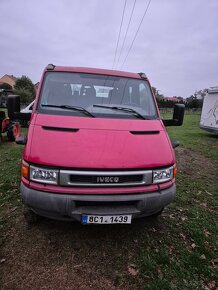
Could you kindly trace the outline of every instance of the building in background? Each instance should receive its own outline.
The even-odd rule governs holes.
[[[17,78],[15,76],[6,74],[0,78],[0,84],[6,83],[9,84],[13,89]]]
[[[38,82],[35,84],[34,85],[35,92],[37,92],[39,84],[39,82]]]

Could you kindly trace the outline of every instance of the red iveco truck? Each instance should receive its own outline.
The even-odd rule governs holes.
[[[164,207],[174,199],[176,191],[175,179],[176,171],[176,164],[174,150],[170,139],[164,126],[173,126],[182,125],[184,114],[184,105],[175,105],[173,118],[169,120],[161,120],[157,105],[148,80],[144,73],[136,73],[99,69],[48,65],[43,73],[38,90],[32,114],[28,116],[30,122],[27,136],[21,136],[16,139],[17,144],[25,144],[22,164],[21,193],[23,203],[34,215],[65,220],[77,220],[84,224],[94,223],[99,224],[124,223],[129,224],[135,218],[160,214]],[[19,100],[17,96],[8,98],[8,108],[21,119],[27,118],[27,114],[13,112],[19,109]]]

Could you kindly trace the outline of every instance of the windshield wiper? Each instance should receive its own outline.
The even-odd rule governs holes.
[[[131,108],[128,108],[116,106],[109,106],[94,104],[93,107],[97,107],[106,108],[114,110],[118,110],[126,112],[131,113],[137,117],[141,119],[147,120],[146,119],[148,118],[146,118],[138,112]]]
[[[56,108],[67,109],[72,110],[79,111],[91,117],[96,117],[93,114],[84,108],[79,106],[75,106],[63,105],[53,105],[45,104],[41,104],[41,106],[46,107],[52,107]]]

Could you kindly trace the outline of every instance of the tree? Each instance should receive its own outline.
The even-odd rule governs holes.
[[[187,108],[195,109],[200,108],[201,108],[203,104],[203,100],[201,99],[193,98],[193,99],[188,101],[187,104]]]
[[[10,84],[6,83],[2,83],[1,85],[0,83],[0,89],[12,90],[12,86]]]
[[[164,95],[159,93],[161,91],[157,89],[158,88],[152,87],[153,92],[156,97],[157,100],[160,100],[164,98]]]
[[[158,91],[156,87],[152,87],[153,92],[155,96],[158,94]]]
[[[26,76],[22,76],[21,78],[17,78],[16,83],[15,81],[14,89],[16,94],[20,95],[21,101],[21,103],[29,103],[34,100],[35,96],[35,91],[34,86],[31,80]]]
[[[207,93],[208,89],[205,88],[205,89],[198,90],[198,92],[196,89],[195,93],[186,99],[187,103],[187,108],[195,109],[202,108],[203,104],[204,97]]]

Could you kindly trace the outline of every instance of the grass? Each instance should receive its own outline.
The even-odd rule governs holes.
[[[126,268],[125,257],[119,257],[119,252],[114,267],[119,267],[120,271],[115,278],[116,287],[124,285],[128,288],[135,289],[216,289],[217,265],[216,257],[218,229],[216,224],[217,194],[218,186],[216,172],[217,168],[218,150],[217,138],[199,129],[199,115],[186,115],[184,125],[180,127],[174,127],[168,128],[170,136],[181,142],[181,148],[176,149],[178,157],[177,197],[175,202],[167,207],[157,222],[147,223],[144,228],[137,230],[126,227],[125,232],[121,226],[120,232],[129,239],[128,253],[134,266],[135,272],[128,273],[121,269]],[[13,224],[16,215],[20,215],[21,204],[19,196],[20,165],[23,146],[19,146],[12,143],[2,142],[0,148],[0,233],[6,232],[9,225]],[[114,236],[109,239],[110,233],[106,232],[108,244],[104,244],[105,251],[115,243]],[[94,238],[92,228],[87,228],[86,233],[89,238],[90,246]],[[65,235],[65,231],[56,228],[55,233],[61,232]],[[117,251],[128,254],[118,247]],[[79,240],[78,245],[83,244],[83,240]],[[65,253],[67,258],[72,253]],[[137,243],[137,251],[135,247],[135,239]],[[69,244],[64,239],[62,243]],[[103,247],[99,242],[98,248]],[[93,262],[98,258],[92,257]],[[48,229],[46,235],[50,236]],[[96,246],[91,247],[90,252]],[[105,267],[108,265],[105,260]]]
[[[218,229],[216,219],[218,183],[216,174],[218,155],[218,147],[217,138],[203,131],[198,127],[200,115],[186,115],[183,127],[172,127],[167,129],[171,138],[179,140],[182,147],[190,149],[194,151],[191,155],[182,157],[187,164],[187,168],[192,167],[191,171],[186,172],[186,163],[179,172],[177,179],[177,195],[176,202],[170,205],[166,211],[170,214],[163,218],[163,225],[166,221],[168,225],[155,231],[155,235],[145,234],[142,239],[141,253],[138,255],[137,264],[140,274],[131,280],[131,285],[144,289],[217,289],[215,283],[217,275],[217,261],[216,257]],[[199,158],[196,168],[194,162]],[[207,165],[211,162],[211,166]],[[197,175],[201,172],[200,176]]]
[[[1,163],[0,170],[0,233],[4,233],[3,232],[3,227],[11,214],[14,208],[20,204],[19,199],[19,194],[18,196],[19,190],[20,174],[21,158],[23,149],[22,146],[18,146],[13,143],[4,142],[0,144],[0,165]],[[1,234],[0,235],[0,243],[1,241]]]
[[[191,115],[185,115],[184,122],[183,126],[179,127],[168,127],[167,129],[170,135],[173,139],[179,140],[181,145],[187,148],[191,149],[200,153],[217,161],[218,161],[218,157],[217,146],[218,136],[207,132],[199,128],[200,119],[200,115],[198,114],[195,114]]]
[[[217,204],[216,189],[217,184],[211,184],[210,189],[206,188],[214,195],[207,195],[205,191],[205,185],[200,182],[196,185],[194,178],[189,178],[184,174],[179,174],[177,182],[177,196],[176,203],[170,205],[165,212],[169,213],[163,216],[162,225],[158,224],[155,229],[153,235],[146,233],[141,239],[142,241],[141,250],[136,260],[139,271],[139,277],[134,277],[131,281],[131,285],[137,286],[143,285],[140,289],[216,289],[214,288],[203,288],[209,285],[213,285],[216,280],[217,270],[216,266],[214,262],[216,257],[218,229],[216,223],[216,208]]]

